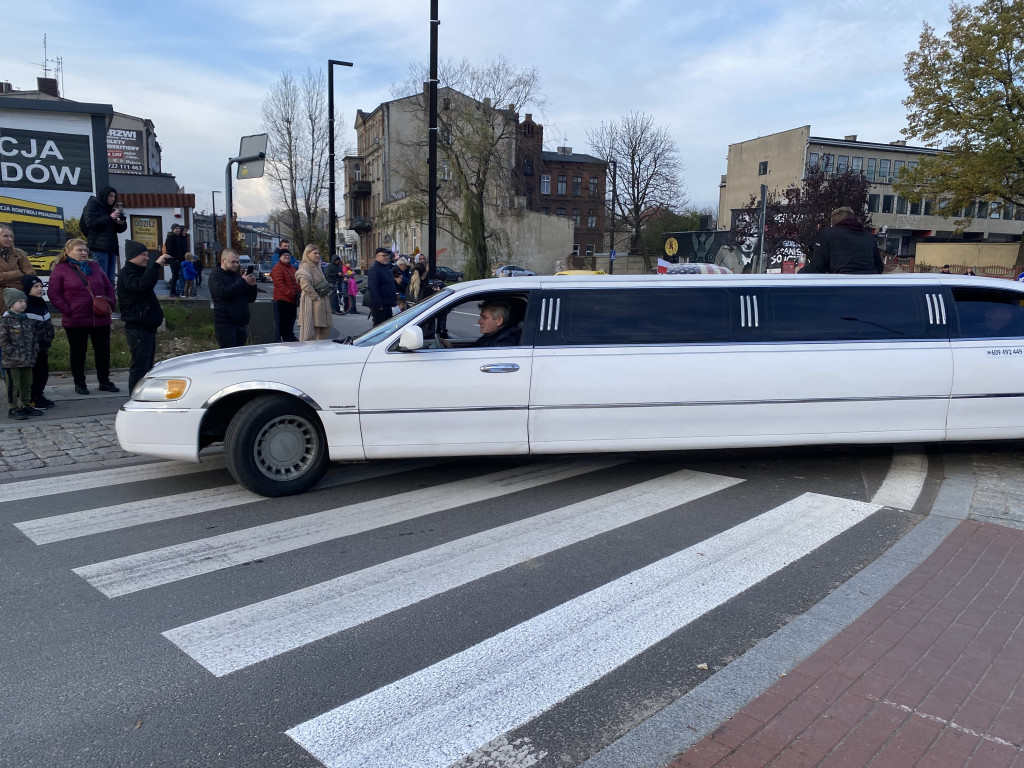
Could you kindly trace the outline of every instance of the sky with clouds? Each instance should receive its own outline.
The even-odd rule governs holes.
[[[632,111],[646,112],[674,136],[683,162],[686,191],[692,205],[716,207],[729,144],[808,124],[813,135],[839,137],[852,133],[869,142],[900,140],[905,121],[903,64],[907,52],[915,49],[925,20],[941,33],[949,27],[947,0],[787,0],[726,0],[700,5],[671,0],[439,0],[439,56],[482,64],[501,55],[520,68],[537,68],[546,104],[543,110],[524,105],[545,128],[546,149],[566,145],[578,152],[590,152],[587,131]],[[426,62],[429,54],[430,0],[291,0],[181,0],[173,5],[112,0],[97,6],[74,0],[9,1],[4,8],[5,43],[0,54],[0,78],[23,90],[33,89],[42,71],[44,33],[50,57],[63,59],[63,96],[80,101],[112,104],[116,111],[152,119],[162,148],[163,168],[197,198],[197,210],[208,210],[211,190],[223,190],[226,159],[237,154],[239,137],[261,131],[261,104],[271,86],[286,69],[300,76],[308,67],[324,68],[329,58],[351,61],[355,67],[334,69],[338,158],[356,142],[352,126],[357,108],[368,112],[391,97],[392,83],[405,79],[411,62]],[[265,216],[273,205],[267,184],[252,180],[234,183],[236,210],[245,217]]]

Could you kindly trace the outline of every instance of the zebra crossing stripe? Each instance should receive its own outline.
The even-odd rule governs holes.
[[[536,557],[632,523],[742,482],[738,479],[688,470],[684,470],[483,532],[287,594],[164,632],[165,636],[216,676],[221,676],[323,638]]]
[[[375,499],[296,518],[268,524],[73,569],[80,576],[110,598],[165,584],[400,522],[441,511],[494,498],[624,463],[620,458],[605,461],[541,462],[469,479],[389,496],[385,502]]]
[[[446,768],[504,734],[523,725],[604,676],[709,611],[799,559],[880,509],[877,505],[808,493],[705,541],[620,578],[505,631],[451,657],[290,729],[286,734],[330,768]]]
[[[16,527],[37,545],[41,545],[166,520],[267,500],[263,497],[249,492],[235,485],[135,501],[15,523]],[[438,464],[442,460],[416,460],[414,461],[384,462],[347,466],[329,475],[316,486],[318,490],[415,470]]]
[[[928,469],[928,459],[924,453],[901,450],[895,450],[889,470],[883,482],[871,500],[872,503],[895,508],[908,510],[912,509],[923,488]]]
[[[225,465],[222,454],[203,459],[202,463],[190,463],[165,461],[148,464],[130,465],[112,469],[98,470],[39,479],[13,482],[0,485],[0,503],[104,487],[224,469]]]

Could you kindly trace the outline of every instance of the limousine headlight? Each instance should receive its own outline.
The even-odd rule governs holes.
[[[180,399],[187,391],[190,384],[190,380],[183,378],[149,378],[143,380],[135,389],[132,394],[132,400],[151,402],[171,401]]]

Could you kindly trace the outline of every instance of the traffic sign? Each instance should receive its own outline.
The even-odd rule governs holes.
[[[257,158],[239,162],[236,173],[236,178],[240,180],[258,178],[264,176],[265,156],[268,140],[268,134],[255,135],[243,136],[240,141],[239,158]]]

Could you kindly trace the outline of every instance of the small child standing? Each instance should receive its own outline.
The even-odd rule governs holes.
[[[33,415],[38,415],[43,412],[28,405],[31,396],[32,370],[36,360],[38,349],[38,342],[34,322],[26,315],[27,299],[23,292],[14,288],[6,288],[3,293],[3,298],[9,309],[0,318],[0,348],[3,354],[3,361],[9,384],[8,395],[9,417],[18,420],[24,420]]]
[[[181,265],[181,277],[183,281],[184,297],[196,297],[196,280],[198,276],[198,272],[195,266],[193,253],[185,253],[185,260]]]
[[[39,349],[32,372],[31,405],[37,409],[48,409],[54,407],[55,403],[44,396],[44,389],[48,381],[49,374],[48,355],[55,333],[51,318],[46,302],[43,298],[43,283],[36,275],[28,275],[21,278],[23,290],[27,297],[26,315],[35,322],[36,333],[39,344]]]

